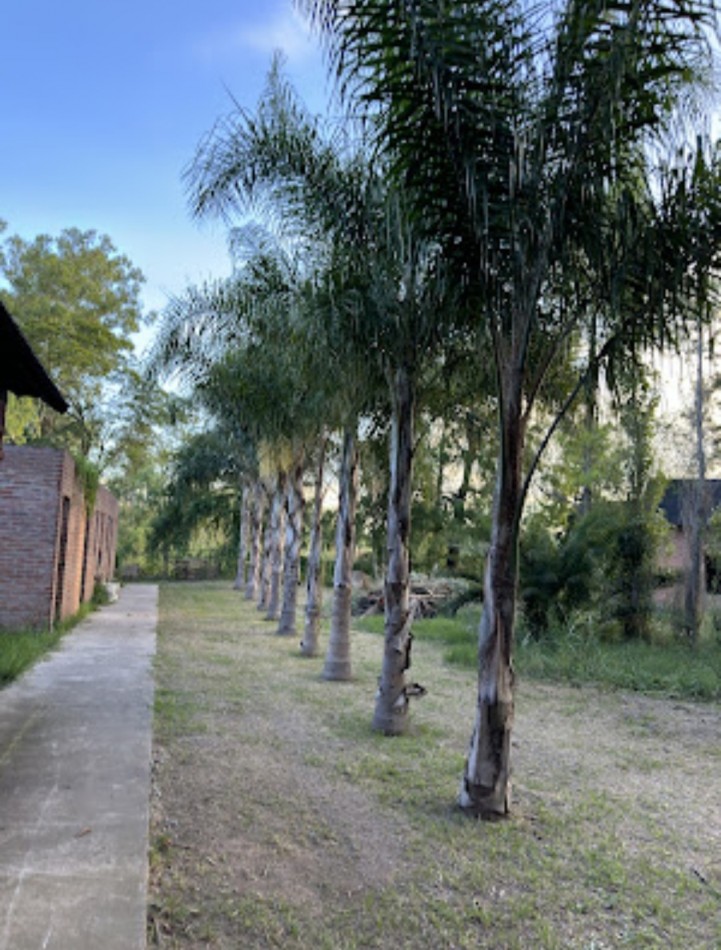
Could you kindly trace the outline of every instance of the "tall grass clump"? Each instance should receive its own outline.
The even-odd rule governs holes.
[[[694,648],[670,632],[667,624],[658,623],[653,640],[605,640],[592,615],[577,614],[562,625],[555,625],[541,638],[520,635],[515,652],[515,667],[519,676],[579,685],[592,684],[678,698],[712,701],[721,699],[721,636],[713,634],[715,627],[710,625],[711,632]],[[453,618],[441,617],[416,621],[413,625],[413,635],[419,639],[437,642],[444,646],[443,657],[446,662],[470,669],[477,667],[477,641],[478,609],[466,608]],[[381,632],[383,617],[368,617],[358,621],[358,627],[371,632]]]
[[[65,634],[90,613],[93,608],[92,604],[84,604],[74,616],[54,625],[52,629],[28,629],[16,631],[0,631],[0,689],[16,679],[31,666],[56,646]]]

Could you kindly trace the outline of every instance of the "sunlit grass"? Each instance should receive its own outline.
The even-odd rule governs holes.
[[[648,789],[641,795],[626,783],[666,774],[672,755],[658,736],[660,711],[618,719],[609,752],[574,741],[576,727],[588,728],[589,703],[606,710],[605,693],[528,686],[519,705],[516,788],[512,820],[495,824],[471,822],[454,805],[472,718],[475,670],[446,662],[447,652],[469,645],[475,660],[476,615],[417,623],[411,676],[428,687],[428,694],[413,707],[410,733],[391,740],[371,730],[372,706],[381,655],[382,618],[368,618],[353,634],[353,680],[331,684],[321,678],[323,658],[300,659],[297,642],[274,636],[274,627],[227,585],[169,586],[162,589],[156,679],[157,780],[164,813],[155,814],[151,929],[159,946],[330,948],[434,947],[487,948],[716,945],[721,933],[710,910],[715,898],[712,855],[702,869],[710,885],[689,870],[691,840]],[[602,754],[618,777],[603,773],[603,788],[594,771]],[[545,727],[536,735],[529,725],[542,721]],[[554,730],[561,728],[565,735],[554,745]]]
[[[519,672],[536,678],[576,683],[596,683],[606,686],[677,698],[709,700],[721,699],[721,645],[707,641],[694,648],[681,642],[656,644],[639,641],[608,643],[586,637],[580,638],[570,631],[545,643],[531,641],[521,644],[517,652]]]
[[[515,668],[520,675],[539,679],[576,684],[593,684],[677,698],[708,700],[721,700],[721,641],[708,634],[696,647],[667,635],[656,642],[635,641],[605,642],[596,633],[592,622],[586,619],[553,632],[540,641],[519,636],[515,648]],[[418,639],[441,644],[445,661],[471,670],[477,667],[477,644],[478,610],[466,609],[455,618],[441,617],[416,621],[413,625],[414,636]],[[383,629],[382,615],[359,619],[358,626],[369,632],[381,633]]]

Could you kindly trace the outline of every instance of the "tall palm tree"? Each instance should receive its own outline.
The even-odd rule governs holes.
[[[325,377],[302,356],[313,352],[303,337],[305,324],[299,314],[307,303],[307,283],[292,260],[273,242],[262,240],[258,229],[247,229],[244,234],[235,233],[236,246],[250,247],[252,252],[240,263],[233,278],[189,290],[166,310],[165,320],[151,351],[150,364],[158,372],[175,372],[191,382],[214,413],[238,418],[257,449],[253,475],[257,478],[261,444],[272,447],[264,454],[278,461],[273,472],[275,499],[265,541],[272,571],[265,582],[255,585],[260,571],[253,565],[254,586],[269,594],[263,605],[269,618],[280,622],[279,633],[294,632],[302,514],[302,459],[310,442],[322,433]],[[290,511],[287,519],[285,573],[282,564],[283,510]],[[257,524],[252,548],[257,559],[260,545],[260,530]],[[261,505],[262,494],[256,493],[257,504]]]
[[[654,192],[639,193],[637,177],[651,174],[652,141],[668,127],[674,108],[691,101],[692,82],[708,76],[715,16],[711,0],[619,0],[566,0],[554,6],[499,0],[449,5],[431,0],[305,0],[301,3],[328,37],[332,61],[347,91],[370,108],[379,148],[410,197],[416,220],[440,245],[475,298],[475,320],[487,328],[488,350],[497,377],[499,448],[491,543],[486,563],[483,610],[479,631],[479,675],[475,722],[459,796],[461,807],[475,814],[506,814],[510,803],[510,742],[514,711],[512,651],[516,608],[519,523],[535,463],[523,464],[529,422],[543,384],[585,311],[558,292],[582,269],[605,300],[604,336],[595,357],[597,363],[623,344],[636,346],[670,337],[669,279],[662,251],[671,248],[659,225],[664,210],[654,205]],[[645,306],[628,307],[630,289]],[[546,446],[554,425],[539,446]]]
[[[198,214],[212,213],[227,217],[252,208],[268,208],[295,232],[327,246],[329,264],[318,290],[325,291],[327,306],[321,309],[329,352],[341,357],[341,372],[359,384],[366,369],[374,369],[385,383],[391,422],[390,473],[385,591],[386,617],[384,658],[374,717],[374,728],[391,734],[405,730],[409,691],[404,674],[409,664],[411,634],[409,544],[414,425],[419,385],[427,360],[444,341],[442,317],[452,296],[438,242],[416,231],[401,189],[388,187],[384,168],[375,168],[361,146],[353,148],[347,136],[340,143],[324,136],[318,122],[309,117],[274,64],[257,116],[236,112],[210,132],[188,172],[192,206]],[[336,575],[337,608],[332,613],[340,628],[331,635],[332,648],[345,642],[349,621],[351,514],[337,532],[340,544]],[[325,672],[340,671],[349,676],[346,654],[329,657]],[[343,467],[351,480],[340,494],[352,500],[352,463]]]

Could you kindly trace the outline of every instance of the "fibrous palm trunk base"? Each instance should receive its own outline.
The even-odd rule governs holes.
[[[352,590],[349,584],[341,583],[334,586],[331,626],[328,648],[322,676],[325,680],[339,681],[349,681],[352,677],[350,649],[350,623]]]
[[[511,727],[513,719],[513,703],[498,700],[494,703],[479,702],[476,722],[458,798],[459,807],[468,814],[487,819],[506,817],[510,812],[511,787],[510,769]]]

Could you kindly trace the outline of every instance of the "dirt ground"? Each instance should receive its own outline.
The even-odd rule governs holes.
[[[430,688],[428,697],[414,707],[412,735],[397,741],[374,736],[369,726],[380,645],[378,637],[359,633],[353,642],[355,677],[349,685],[321,681],[322,660],[300,660],[296,644],[272,635],[274,629],[234,595],[208,585],[190,596],[178,587],[163,595],[157,671],[149,945],[164,947],[582,947],[721,947],[721,710],[716,706],[528,682],[520,683],[514,736],[514,810],[510,821],[491,824],[469,821],[453,807],[473,710],[474,676],[444,665],[435,646],[417,643],[413,676]]]

